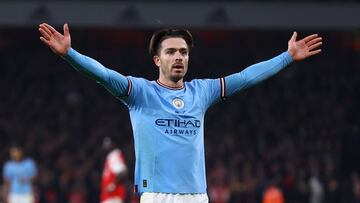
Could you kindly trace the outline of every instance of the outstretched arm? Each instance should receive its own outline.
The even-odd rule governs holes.
[[[91,58],[81,54],[71,48],[71,39],[68,25],[64,23],[63,30],[64,34],[62,34],[50,25],[45,23],[39,24],[39,31],[41,34],[40,40],[52,50],[56,54],[62,57],[71,65],[78,71],[83,73],[96,81],[102,85],[108,90],[115,96],[119,97],[126,96],[128,92],[128,84],[129,82],[126,77],[112,70],[105,67],[97,61]]]
[[[226,88],[225,92],[221,94],[224,97],[232,95],[236,92],[256,84],[274,75],[291,63],[293,61],[299,61],[305,59],[309,57],[317,54],[322,51],[318,48],[322,45],[322,38],[316,34],[310,35],[300,40],[296,41],[297,35],[295,31],[292,36],[288,42],[288,50],[285,52],[269,60],[258,63],[250,66],[238,73],[233,74],[226,77],[223,81]]]

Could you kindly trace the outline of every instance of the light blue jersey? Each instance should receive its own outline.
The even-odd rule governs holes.
[[[160,83],[160,81],[150,81],[142,78],[126,77],[112,70],[106,68],[96,61],[71,49],[65,59],[77,70],[86,74],[95,80],[123,102],[129,109],[134,138],[136,160],[135,171],[135,191],[139,193],[148,192],[175,193],[206,193],[205,157],[204,148],[204,117],[207,110],[211,105],[243,89],[253,85],[273,75],[292,62],[291,56],[286,52],[270,60],[255,64],[238,73],[233,74],[224,78],[212,79],[195,79],[189,82],[184,82],[184,86],[179,88],[172,88]]]
[[[128,106],[134,134],[134,141],[136,158],[135,181],[135,188],[142,192],[183,193],[206,193],[204,149],[204,115],[209,106],[220,99],[220,80],[193,80],[190,82],[185,82],[183,87],[178,89],[169,88],[157,81],[150,81],[140,78],[128,77],[132,85],[129,96],[121,100]]]
[[[9,161],[4,165],[3,174],[4,179],[8,180],[10,183],[10,194],[14,195],[14,194],[18,195],[27,194],[32,194],[32,188],[31,181],[28,181],[31,179],[36,176],[37,170],[34,161],[30,159],[25,159],[19,162],[13,161]]]

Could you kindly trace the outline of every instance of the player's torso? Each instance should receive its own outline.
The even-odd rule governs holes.
[[[11,192],[19,194],[28,193],[32,193],[31,184],[29,181],[25,181],[30,178],[31,178],[30,175],[29,171],[33,170],[31,164],[29,160],[24,160],[20,162],[11,161],[9,165],[9,169],[8,167],[10,178],[11,186],[10,188]]]
[[[103,172],[102,175],[102,186],[105,187],[109,184],[113,182],[114,182],[114,181],[116,177],[116,176],[110,169],[110,163],[108,159],[106,159],[104,166]]]
[[[162,190],[162,192],[170,192],[173,187],[181,188],[181,185],[193,185],[194,188],[202,184],[202,181],[194,182],[197,178],[203,178],[198,175],[203,176],[204,172],[203,161],[204,154],[203,131],[203,123],[205,111],[201,99],[200,91],[190,83],[186,83],[184,88],[176,90],[165,87],[160,85],[155,82],[150,82],[136,95],[138,100],[135,106],[130,109],[131,120],[133,127],[136,152],[139,164],[145,165],[149,166],[149,171],[142,172],[143,179],[139,181],[144,189],[149,187]],[[150,182],[152,178],[157,180],[154,182]],[[161,189],[169,189],[169,191],[165,191]]]
[[[147,84],[136,96],[136,104],[130,111],[132,122],[137,125],[138,129],[145,129],[149,132],[165,136],[159,138],[181,140],[185,137],[195,139],[199,133],[199,131],[203,125],[203,120],[205,111],[200,101],[202,96],[194,89],[196,88],[187,82],[184,87],[180,89],[172,89],[160,85],[153,81]]]
[[[117,176],[116,173],[120,173],[126,170],[125,164],[125,160],[124,156],[120,150],[118,149],[113,149],[107,156],[105,160],[104,167],[102,175],[102,184],[106,186],[111,183],[114,182]]]
[[[115,156],[119,157],[116,159],[123,161],[124,161],[121,152],[118,150],[113,150],[107,157],[105,161],[104,166],[101,183],[101,201],[109,200],[110,199],[115,197],[118,198],[125,199],[125,188],[123,184],[117,184],[115,189],[112,191],[107,191],[108,186],[116,181],[117,176],[116,175],[111,169],[111,164],[114,164],[111,156]]]

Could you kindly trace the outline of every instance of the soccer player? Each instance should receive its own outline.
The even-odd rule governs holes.
[[[43,23],[39,25],[40,40],[49,47],[56,54],[62,57],[77,70],[87,75],[103,86],[113,95],[120,100],[128,107],[133,131],[136,160],[135,167],[134,190],[141,195],[140,199],[142,203],[152,202],[156,203],[167,202],[208,202],[206,191],[205,162],[204,153],[204,115],[208,108],[213,104],[241,90],[258,83],[275,74],[292,62],[301,60],[321,52],[322,38],[314,34],[297,41],[297,34],[295,31],[288,43],[288,50],[271,59],[255,64],[238,73],[216,79],[195,79],[186,83],[183,78],[188,70],[189,54],[193,44],[192,36],[187,30],[165,29],[154,33],[150,41],[149,50],[154,62],[159,69],[159,78],[155,81],[151,81],[141,78],[126,76],[105,67],[95,60],[79,53],[71,47],[71,40],[68,25],[63,26],[64,34],[60,33],[50,25]]]
[[[10,149],[10,156],[11,160],[7,161],[3,167],[4,189],[4,202],[11,203],[35,203],[33,187],[33,182],[36,176],[37,172],[36,166],[34,161],[30,158],[24,158],[22,149],[18,146],[12,146]]]
[[[283,203],[285,202],[284,197],[284,195],[282,191],[278,187],[274,185],[271,185],[267,187],[263,195],[262,202],[263,203]]]
[[[105,137],[103,141],[103,147],[108,153],[105,161],[101,184],[101,203],[124,203],[126,195],[126,190],[123,182],[126,177],[127,173],[127,169],[124,156],[121,150],[116,147],[116,144],[113,139],[109,137]]]

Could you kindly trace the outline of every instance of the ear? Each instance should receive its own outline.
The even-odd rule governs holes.
[[[154,57],[153,55],[153,60],[155,64],[156,64],[159,68],[161,64],[160,57],[156,55]]]

